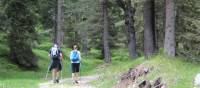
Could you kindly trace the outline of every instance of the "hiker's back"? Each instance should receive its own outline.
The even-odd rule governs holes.
[[[50,55],[51,53],[51,58],[54,60],[59,60],[59,55],[60,57],[59,53],[60,55],[59,49],[56,47],[52,47],[50,51],[51,52]]]

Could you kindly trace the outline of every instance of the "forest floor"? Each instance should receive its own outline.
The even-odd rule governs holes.
[[[79,84],[74,84],[72,83],[72,79],[71,78],[67,78],[60,81],[61,82],[57,84],[53,83],[51,82],[53,81],[50,81],[42,83],[39,84],[39,88],[96,88],[88,83],[95,80],[98,80],[99,77],[97,76],[82,76],[84,77],[80,77]]]

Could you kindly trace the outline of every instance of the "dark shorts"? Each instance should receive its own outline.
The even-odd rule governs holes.
[[[62,66],[60,60],[56,60],[52,61],[52,63],[50,69],[50,70],[55,69],[59,70],[58,71],[62,70]]]
[[[72,73],[76,73],[79,72],[80,64],[81,63],[71,63],[72,71]]]

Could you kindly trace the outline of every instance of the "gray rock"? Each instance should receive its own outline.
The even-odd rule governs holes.
[[[200,73],[199,73],[195,76],[194,81],[194,86],[198,88],[200,88]]]

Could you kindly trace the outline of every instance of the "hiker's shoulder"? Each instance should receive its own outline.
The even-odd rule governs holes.
[[[73,53],[74,50],[71,50],[70,53]]]

